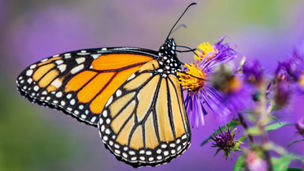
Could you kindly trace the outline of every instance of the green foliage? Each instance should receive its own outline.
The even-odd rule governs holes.
[[[290,123],[286,122],[277,122],[272,124],[271,124],[267,126],[266,126],[265,130],[267,131],[271,131],[276,130],[282,127],[286,126],[291,125]],[[248,128],[246,131],[248,135],[251,135],[256,136],[261,135],[262,131],[260,128],[261,127],[255,126],[254,127]]]
[[[233,171],[242,171],[242,170],[245,166],[244,156],[242,155],[240,155],[235,164],[233,168]]]
[[[293,159],[292,155],[285,155],[287,156],[283,156],[280,158],[272,158],[273,167],[275,171],[286,171],[289,165]]]
[[[246,132],[249,136],[250,135],[256,136],[261,134],[262,133],[261,129],[257,126],[249,128],[246,130]]]
[[[1,97],[0,104],[1,113],[0,116],[0,170],[20,170],[24,171],[29,170],[61,170],[66,167],[67,163],[75,153],[76,149],[75,143],[70,140],[65,131],[48,123],[40,115],[36,114],[22,103],[22,99],[17,97],[17,91],[15,92],[16,96],[10,96],[0,84]]]
[[[275,171],[284,171],[288,170],[289,171],[294,171],[301,170],[303,169],[292,168],[288,168],[289,164],[290,166],[291,161],[295,160],[299,160],[303,162],[304,162],[304,158],[300,156],[293,154],[287,154],[289,155],[285,155],[279,158],[272,158],[272,160],[273,166]]]
[[[295,168],[288,168],[287,171],[303,171],[303,169]]]
[[[293,124],[286,122],[276,122],[278,123],[271,124],[267,126],[266,126],[265,130],[268,131],[276,130],[282,127],[290,125],[294,125]]]

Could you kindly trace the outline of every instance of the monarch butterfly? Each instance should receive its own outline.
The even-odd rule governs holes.
[[[39,104],[60,110],[84,123],[98,127],[101,138],[106,147],[119,159],[135,167],[148,165],[153,166],[167,162],[181,154],[189,147],[191,140],[191,132],[183,101],[183,96],[176,72],[180,70],[181,64],[176,55],[176,45],[174,39],[169,37],[173,29],[189,7],[197,3],[192,3],[185,10],[171,29],[164,43],[158,51],[140,48],[120,47],[87,49],[68,52],[46,58],[27,67],[17,78],[17,86],[20,93],[31,101]]]

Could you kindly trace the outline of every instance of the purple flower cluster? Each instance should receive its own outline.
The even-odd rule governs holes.
[[[260,88],[264,89],[266,95],[270,94],[274,101],[276,109],[279,110],[283,107],[288,104],[290,97],[290,93],[293,88],[291,86],[295,85],[299,90],[304,90],[304,43],[296,47],[292,54],[292,58],[287,61],[279,63],[272,81],[268,82],[263,69],[257,60],[246,60],[242,62],[239,68],[233,69],[226,64],[237,56],[237,52],[227,43],[224,43],[224,38],[212,46],[208,43],[204,43],[198,46],[196,51],[195,62],[190,64],[186,64],[183,72],[178,73],[181,84],[184,88],[185,102],[186,109],[193,124],[197,127],[204,124],[204,117],[210,109],[220,120],[225,121],[228,116],[236,116],[236,114],[253,105],[258,99]]]

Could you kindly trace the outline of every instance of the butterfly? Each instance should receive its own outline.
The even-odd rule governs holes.
[[[107,148],[120,160],[135,167],[150,165],[151,166],[166,163],[185,152],[191,142],[191,132],[183,100],[182,90],[176,72],[180,71],[182,63],[178,59],[176,53],[176,45],[174,39],[169,37],[174,27],[189,7],[196,3],[192,3],[186,9],[171,29],[164,43],[158,51],[141,48],[121,47],[99,48],[79,50],[63,53],[46,58],[27,67],[17,78],[17,87],[20,93],[32,102],[60,110],[84,123],[98,127],[101,139]]]

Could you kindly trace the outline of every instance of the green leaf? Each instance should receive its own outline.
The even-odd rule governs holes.
[[[291,154],[287,154],[289,155],[282,156],[281,158],[272,158],[273,170],[278,171],[286,171],[292,160],[299,160],[299,157],[295,155]]]
[[[244,167],[245,166],[244,157],[243,155],[240,155],[235,164],[233,168],[233,171],[242,171],[242,170]]]
[[[294,144],[300,142],[304,142],[304,139],[297,139],[299,140],[294,140],[289,143],[288,146],[289,147]]]
[[[291,123],[285,122],[276,122],[278,123],[271,124],[267,126],[266,126],[265,130],[267,131],[276,130],[284,126],[293,125]]]
[[[288,168],[287,171],[304,171],[302,169],[298,168]]]
[[[242,142],[249,136],[243,136],[241,137],[240,137],[238,141]]]
[[[241,137],[237,140],[234,148],[232,149],[235,151],[239,151],[240,149],[239,148],[242,143],[243,145],[243,141],[249,136],[243,136]]]
[[[278,171],[286,171],[291,161],[292,160],[288,157],[284,156],[285,157],[277,158],[273,158],[272,160],[273,166],[273,170]]]
[[[259,127],[255,126],[256,127],[252,127],[246,130],[247,134],[250,135],[254,135],[252,136],[259,135],[262,133]]]
[[[201,143],[201,146],[203,146],[208,142],[209,142],[211,138],[217,134],[218,134],[222,131],[227,131],[227,127],[228,128],[231,130],[233,129],[241,123],[237,120],[235,119],[234,119],[225,125],[220,127],[220,128],[213,132],[213,134],[206,139]]]

